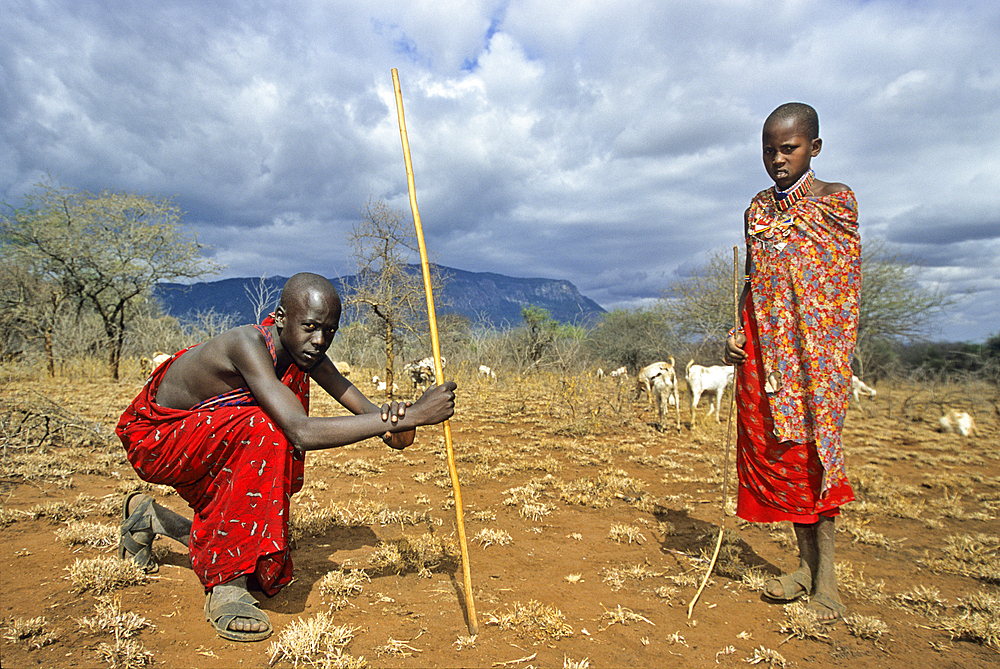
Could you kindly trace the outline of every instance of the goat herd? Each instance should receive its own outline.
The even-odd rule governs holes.
[[[664,429],[666,416],[670,406],[674,406],[677,431],[681,430],[679,388],[675,360],[672,356],[666,361],[653,362],[639,370],[636,380],[636,400],[645,392],[650,402],[656,405],[658,429]],[[696,410],[702,396],[707,393],[714,393],[714,402],[709,404],[708,416],[715,414],[717,422],[721,421],[720,411],[723,395],[734,379],[734,367],[721,365],[705,366],[695,364],[692,359],[685,367],[685,378],[690,391],[691,426],[695,426]],[[435,382],[436,368],[432,356],[406,363],[403,368],[403,376],[412,382],[414,392]],[[973,417],[964,411],[948,410],[939,420],[939,431],[967,437],[976,433]],[[148,375],[169,358],[168,354],[158,351],[151,356],[139,358],[143,375]],[[876,397],[876,390],[852,374],[852,396],[859,405],[861,396]],[[496,381],[496,373],[487,365],[479,365],[477,373],[480,378],[489,381]],[[628,380],[628,373],[626,367],[620,367],[609,374],[620,383]],[[346,378],[352,374],[352,366],[344,361],[337,361],[333,364]],[[387,384],[377,376],[372,376],[373,390],[384,392]],[[597,378],[605,378],[604,369],[597,369]],[[399,393],[399,386],[393,382],[393,394]],[[442,357],[442,367],[447,366],[446,359]]]

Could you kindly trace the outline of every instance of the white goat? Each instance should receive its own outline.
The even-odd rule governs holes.
[[[863,395],[870,397],[874,399],[876,395],[876,390],[866,384],[853,374],[851,378],[853,396],[856,403],[860,404],[860,396]]]
[[[615,378],[627,380],[628,378],[626,367],[623,366],[611,372],[610,375],[613,378]]]
[[[603,369],[604,368],[598,368],[596,374],[597,378],[600,379],[604,379],[605,377],[605,373]]]
[[[663,431],[668,405],[673,404],[676,414],[676,428],[679,433],[681,429],[679,410],[678,380],[673,365],[659,367],[657,372],[651,379],[651,394],[655,400],[658,418],[658,429]]]
[[[490,367],[485,365],[479,365],[478,372],[479,376],[488,380],[496,381],[496,375]]]
[[[973,419],[971,415],[963,411],[949,410],[946,414],[939,419],[939,425],[942,432],[950,434],[955,433],[963,437],[971,436],[976,433],[976,427]]]
[[[171,358],[172,356],[157,350],[153,355],[152,358],[142,357],[140,359],[140,368],[143,375],[148,376],[160,366],[164,362]]]
[[[674,358],[671,356],[668,361],[655,362],[641,369],[638,373],[636,381],[636,401],[645,391],[650,405],[654,404],[654,399],[651,390],[651,380],[666,370],[674,372]]]
[[[415,360],[408,363],[403,367],[403,372],[412,380],[414,393],[416,393],[418,386],[426,387],[432,384],[436,381],[436,367],[433,357],[426,357],[419,360]],[[446,367],[446,359],[442,356],[441,360],[442,368]]]
[[[385,392],[387,388],[387,382],[379,379],[380,378],[376,375],[372,377],[372,384],[377,390],[381,392]],[[398,392],[399,389],[397,384],[394,381],[392,388],[394,394]]]
[[[692,359],[686,366],[686,379],[692,395],[691,404],[692,428],[695,424],[696,407],[703,393],[708,392],[715,392],[715,405],[710,404],[708,415],[715,411],[717,422],[721,422],[720,409],[722,398],[727,386],[733,381],[735,370],[734,366],[711,366],[707,367],[696,365]]]

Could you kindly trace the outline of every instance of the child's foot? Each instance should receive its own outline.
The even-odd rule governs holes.
[[[812,582],[810,574],[805,570],[800,568],[794,572],[782,575],[776,578],[772,578],[765,583],[764,591],[767,597],[781,602],[790,602],[810,593]]]
[[[837,595],[831,596],[827,594],[819,592],[812,596],[809,603],[806,608],[816,614],[818,621],[826,623],[832,622],[841,618],[846,612],[846,606],[842,603]]]

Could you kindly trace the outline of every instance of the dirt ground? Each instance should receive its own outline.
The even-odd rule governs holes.
[[[204,595],[182,546],[160,537],[156,544],[161,568],[142,582],[99,594],[73,577],[74,563],[115,555],[115,548],[76,543],[64,535],[73,522],[97,523],[115,537],[121,497],[138,486],[178,512],[189,513],[183,501],[166,489],[140,483],[109,431],[142,382],[7,381],[0,389],[4,417],[0,554],[4,667],[67,666],[261,667],[303,665],[413,667],[739,667],[747,665],[827,667],[1000,667],[1000,568],[997,555],[1000,531],[1000,431],[995,403],[971,404],[979,433],[968,439],[935,431],[940,402],[920,389],[880,387],[877,399],[850,409],[845,434],[848,465],[858,498],[838,520],[838,571],[849,620],[818,627],[760,594],[761,575],[776,574],[795,565],[791,526],[753,526],[725,514],[726,538],[717,568],[689,618],[686,612],[714,548],[721,521],[726,424],[703,419],[694,431],[684,410],[682,431],[657,432],[653,410],[614,380],[548,378],[525,382],[501,377],[495,384],[460,377],[459,409],[451,424],[457,456],[478,633],[472,638],[466,621],[453,500],[440,427],[423,429],[413,447],[396,454],[375,441],[307,456],[305,489],[292,500],[295,580],[274,598],[261,597],[276,634],[260,643],[235,643],[218,638],[203,616]],[[293,656],[279,651],[328,611],[341,634],[339,643]],[[126,634],[80,622],[108,603],[145,620],[125,650]],[[330,571],[364,569],[367,576],[342,597],[323,591],[322,580]],[[413,565],[384,566],[382,547],[436,545]],[[338,412],[327,398],[314,396],[314,415]],[[41,629],[24,633],[26,621],[41,617]]]

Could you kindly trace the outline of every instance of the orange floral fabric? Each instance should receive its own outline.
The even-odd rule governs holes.
[[[847,190],[823,197],[803,197],[783,213],[776,206],[773,187],[755,195],[748,213],[746,237],[751,259],[750,281],[764,375],[775,390],[768,395],[777,441],[814,442],[825,473],[821,489],[847,482],[841,436],[851,384],[851,361],[856,341],[861,278],[857,204],[854,192]]]

